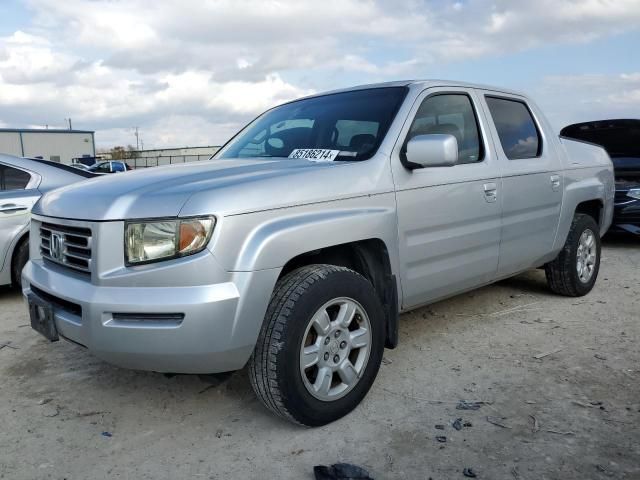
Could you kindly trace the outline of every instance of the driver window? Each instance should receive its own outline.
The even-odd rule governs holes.
[[[438,94],[426,98],[421,104],[410,128],[407,140],[419,135],[440,134],[447,134],[452,135],[457,139],[459,155],[458,164],[473,163],[482,161],[483,157],[482,145],[480,141],[480,135],[475,113],[470,98],[465,94]]]

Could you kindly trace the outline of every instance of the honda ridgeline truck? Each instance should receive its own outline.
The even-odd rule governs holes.
[[[30,237],[30,260],[22,274],[33,327],[51,341],[64,338],[83,346],[101,359],[126,368],[177,373],[221,373],[248,367],[252,387],[265,406],[287,420],[310,426],[322,425],[342,417],[358,405],[374,382],[385,348],[397,347],[399,313],[539,267],[544,268],[550,289],[567,297],[585,295],[593,288],[599,270],[600,240],[612,221],[614,180],[611,160],[602,148],[556,136],[538,108],[524,95],[497,88],[442,81],[409,81],[363,86],[304,98],[270,109],[239,132],[209,161],[136,171],[71,185],[45,195],[34,208]]]

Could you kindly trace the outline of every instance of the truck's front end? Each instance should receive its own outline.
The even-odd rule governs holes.
[[[105,361],[127,368],[177,373],[215,373],[242,369],[253,352],[271,295],[284,265],[299,249],[321,240],[320,247],[352,238],[371,238],[373,233],[351,228],[325,235],[304,234],[303,224],[326,230],[334,215],[342,225],[353,217],[368,218],[372,229],[381,220],[393,228],[393,192],[387,157],[379,153],[374,162],[362,162],[374,157],[408,90],[401,86],[307,98],[277,107],[251,123],[210,161],[148,169],[92,179],[45,195],[34,209],[30,238],[30,260],[23,272],[23,292],[28,302],[32,326],[51,341],[63,338],[83,346]],[[274,247],[279,254],[266,252],[266,244]],[[398,233],[389,229],[388,237],[393,240]]]
[[[97,356],[111,363],[129,368],[167,372],[206,373],[234,370],[242,367],[251,353],[255,339],[240,316],[239,299],[246,290],[270,287],[275,280],[272,272],[227,272],[206,247],[215,228],[215,217],[180,219],[170,218],[131,222],[70,220],[35,214],[31,226],[31,259],[23,273],[23,291],[28,301],[33,326],[52,341],[61,337],[88,348]]]

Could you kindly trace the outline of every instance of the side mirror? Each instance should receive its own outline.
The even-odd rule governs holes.
[[[458,161],[458,146],[456,137],[449,134],[428,134],[415,136],[407,142],[405,154],[405,163],[408,168],[412,169],[429,167],[450,166],[456,165]]]

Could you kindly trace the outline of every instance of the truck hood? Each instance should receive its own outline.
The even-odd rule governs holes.
[[[96,178],[54,190],[44,195],[33,209],[34,213],[46,216],[95,221],[140,218],[171,217],[194,214],[236,214],[333,199],[374,192],[380,188],[370,172],[363,168],[366,162],[314,162],[281,158],[253,159],[220,159],[139,170]],[[341,169],[345,174],[337,173],[336,168]]]

